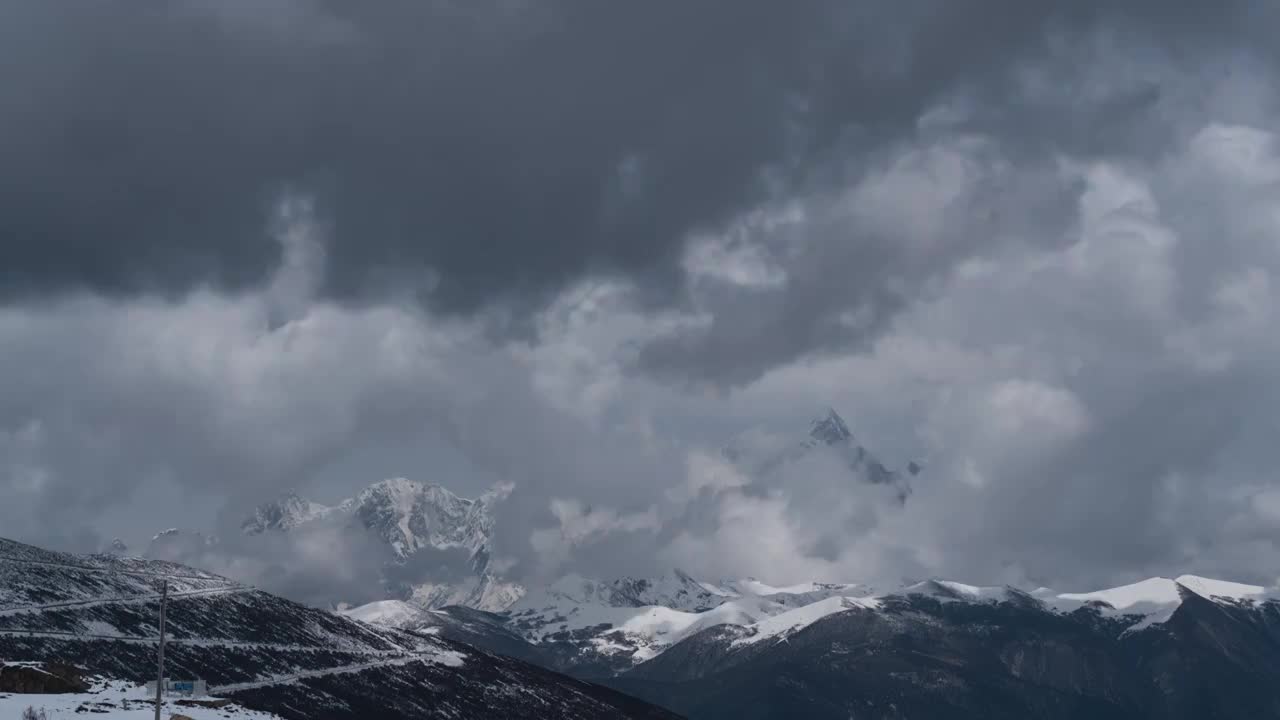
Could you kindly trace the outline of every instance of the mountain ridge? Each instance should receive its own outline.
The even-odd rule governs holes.
[[[1274,717],[1280,707],[1280,594],[1274,589],[1183,574],[1084,593],[969,584],[943,579],[898,584],[806,583],[778,588],[753,580],[693,584],[723,593],[720,605],[696,612],[632,604],[632,597],[613,595],[612,587],[664,587],[664,582],[570,580],[551,592],[533,591],[521,603],[536,605],[549,597],[560,606],[482,615],[464,608],[435,609],[422,624],[445,638],[461,632],[482,647],[499,632],[508,653],[640,696],[697,720],[791,717],[888,720],[909,717],[945,717],[951,720],[1013,720],[1017,718],[1135,720]]]
[[[1086,593],[1060,593],[1044,588],[1029,590],[1008,586],[979,586],[939,579],[904,584],[810,583],[775,588],[753,579],[715,583],[702,582],[677,571],[653,580],[629,578],[601,582],[571,575],[546,588],[531,591],[506,612],[490,615],[486,625],[502,627],[504,645],[511,651],[512,635],[526,643],[517,652],[559,670],[591,678],[623,675],[651,663],[683,642],[707,642],[701,635],[724,638],[726,653],[766,641],[780,641],[832,615],[853,611],[890,611],[908,597],[941,604],[1004,605],[1021,607],[1060,617],[1087,611],[1114,628],[1117,636],[1159,626],[1174,614],[1187,594],[1230,605],[1275,603],[1275,590],[1187,575],[1174,579],[1155,578],[1128,586]],[[473,642],[484,644],[484,629],[461,619],[462,609],[445,607],[425,614],[400,606],[375,613],[364,607],[349,611],[401,627],[439,627],[443,633],[462,632]]]

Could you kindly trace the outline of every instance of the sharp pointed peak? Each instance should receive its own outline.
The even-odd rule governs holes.
[[[813,423],[828,422],[837,423],[843,425],[845,420],[833,406],[825,406],[819,417],[814,420]]]
[[[828,406],[825,413],[811,422],[810,436],[826,444],[830,444],[848,441],[852,440],[852,434],[846,422],[833,407]]]

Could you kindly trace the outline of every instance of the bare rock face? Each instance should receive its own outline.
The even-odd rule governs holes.
[[[57,694],[86,692],[88,688],[79,671],[72,666],[60,663],[0,663],[0,692],[19,694]]]

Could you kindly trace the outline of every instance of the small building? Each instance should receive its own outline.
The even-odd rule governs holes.
[[[163,689],[163,695],[168,696],[195,697],[207,697],[207,683],[203,680],[175,680],[166,678]],[[147,685],[148,696],[154,696],[156,689],[156,681],[150,681]]]

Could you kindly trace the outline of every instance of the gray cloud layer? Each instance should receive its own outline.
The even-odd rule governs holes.
[[[572,0],[544,3],[413,0],[367,3],[278,0],[262,3],[187,1],[157,3],[8,3],[0,13],[0,110],[3,114],[0,233],[11,252],[0,277],[7,296],[78,286],[107,292],[182,291],[205,281],[237,289],[264,279],[279,256],[263,229],[279,194],[300,189],[319,196],[319,211],[333,227],[326,290],[361,296],[395,282],[419,288],[440,309],[469,309],[496,299],[542,298],[589,272],[606,271],[670,282],[649,288],[659,298],[678,280],[677,263],[688,231],[717,227],[766,196],[805,182],[829,158],[874,156],[884,143],[908,134],[920,115],[941,97],[960,92],[983,104],[970,122],[1009,129],[1034,152],[1054,151],[1062,141],[1111,150],[1140,140],[1160,88],[1141,83],[1091,97],[1028,98],[1010,94],[1008,86],[1021,58],[1045,53],[1051,33],[1114,23],[1150,28],[1181,48],[1241,28],[1240,4],[1170,10],[1167,3],[911,2],[894,7],[836,2],[603,3]],[[859,265],[876,266],[892,242],[870,236]]]
[[[175,517],[228,532],[248,506],[342,468],[347,491],[369,482],[359,458],[431,444],[449,445],[467,465],[402,467],[396,473],[473,492],[498,479],[518,484],[499,521],[499,549],[517,574],[647,572],[669,564],[712,575],[753,574],[779,581],[944,574],[975,582],[1010,580],[1086,586],[1185,570],[1269,582],[1280,576],[1280,500],[1270,433],[1276,426],[1278,152],[1274,9],[1264,4],[970,2],[731,4],[198,2],[166,3],[9,3],[0,9],[0,289],[0,531],[63,546],[95,545],[98,533],[148,535]],[[892,459],[930,458],[907,509],[892,511],[817,460],[768,493],[748,491],[713,449],[748,426],[793,435],[824,404],[839,407],[868,445]],[[325,582],[323,563],[306,562],[296,584],[308,598]],[[537,332],[492,334],[495,316]]]

